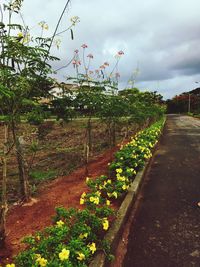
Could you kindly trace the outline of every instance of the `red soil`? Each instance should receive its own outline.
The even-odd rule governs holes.
[[[7,258],[11,258],[23,249],[23,245],[21,241],[25,236],[29,235],[34,234],[34,232],[42,229],[47,226],[51,224],[51,219],[55,212],[55,206],[63,206],[67,208],[72,207],[80,207],[79,202],[81,193],[88,190],[85,181],[85,169],[86,168],[82,167],[71,173],[70,175],[59,178],[53,181],[39,191],[38,198],[25,205],[21,205],[13,206],[10,210],[8,214],[7,221],[7,230],[6,247],[4,250],[0,250],[0,256],[3,261]],[[106,174],[107,170],[107,164],[112,160],[114,152],[119,148],[117,146],[110,151],[108,151],[91,161],[89,165],[89,177],[95,177],[99,175]]]

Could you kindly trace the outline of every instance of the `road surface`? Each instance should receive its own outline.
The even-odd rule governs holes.
[[[200,120],[187,116],[173,115],[169,115],[167,121],[161,141],[150,168],[145,178],[145,185],[142,192],[142,198],[134,222],[131,226],[127,251],[123,265],[125,267],[200,267],[200,208],[197,203],[200,202]]]

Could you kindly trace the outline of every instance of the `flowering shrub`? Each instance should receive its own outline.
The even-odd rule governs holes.
[[[109,221],[108,217],[112,214],[112,210],[107,207],[104,209],[100,207],[92,210],[87,209],[79,210],[71,208],[67,210],[62,207],[56,208],[56,214],[53,220],[54,222],[53,226],[51,226],[33,236],[25,238],[24,242],[28,245],[28,249],[18,255],[16,261],[17,266],[87,266],[87,264],[97,249],[103,249],[104,245],[102,240],[104,235],[104,232],[108,230],[109,225]]]
[[[130,142],[125,145],[116,153],[114,161],[109,165],[110,171],[110,178],[103,174],[95,179],[86,178],[86,182],[89,188],[89,192],[83,192],[80,198],[80,204],[83,208],[83,210],[71,208],[67,210],[62,207],[56,208],[56,214],[53,219],[53,225],[37,233],[33,236],[25,238],[24,241],[27,245],[27,249],[19,254],[16,258],[15,262],[17,266],[23,267],[32,266],[37,267],[42,266],[55,267],[70,266],[68,267],[78,266],[83,267],[88,265],[96,251],[103,250],[111,258],[109,244],[103,238],[111,223],[114,218],[114,210],[110,207],[112,199],[116,199],[123,195],[128,189],[137,172],[144,166],[146,160],[152,156],[151,150],[157,142],[163,123],[163,119],[150,127],[138,133],[132,138]],[[15,266],[11,264],[7,266]]]

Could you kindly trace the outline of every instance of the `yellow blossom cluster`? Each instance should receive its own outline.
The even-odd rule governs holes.
[[[93,197],[92,195],[89,199],[91,203],[93,203],[97,205],[99,204],[99,197],[97,196]]]
[[[93,255],[96,250],[96,245],[93,241],[92,243],[88,245],[88,247],[92,253]]]
[[[104,230],[108,230],[109,226],[109,222],[107,218],[103,218],[103,219],[102,223],[103,227]]]
[[[58,227],[62,227],[65,223],[61,220],[60,220],[56,222],[56,224]]]
[[[41,267],[45,267],[46,266],[48,261],[46,261],[48,260],[44,258],[39,254],[34,255],[36,256],[36,261],[39,265]]]
[[[80,199],[80,205],[83,205],[85,202],[85,198],[86,194],[87,193],[83,192]]]
[[[78,254],[77,258],[80,262],[81,261],[85,259],[85,255],[83,253],[79,252],[76,253]]]
[[[82,235],[82,232],[79,236],[79,238],[83,239],[88,237],[88,233],[83,233]]]
[[[68,260],[69,259],[70,251],[64,248],[63,248],[61,252],[59,254],[59,258],[61,261]]]

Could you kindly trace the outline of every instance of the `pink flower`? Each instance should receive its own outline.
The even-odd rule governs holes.
[[[87,44],[84,44],[81,46],[83,49],[88,48]]]
[[[81,65],[81,62],[78,60],[73,60],[72,63],[74,66],[74,67],[77,66]]]
[[[93,58],[93,55],[92,54],[88,54],[87,57],[91,59]]]
[[[75,51],[74,49],[74,53],[78,54],[79,50],[77,48]]]
[[[118,54],[120,56],[124,55],[124,53],[122,50],[118,51],[117,55]]]

